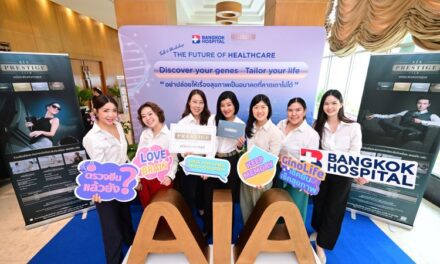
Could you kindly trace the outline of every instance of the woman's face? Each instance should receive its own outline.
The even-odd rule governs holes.
[[[117,109],[115,105],[113,103],[109,102],[107,103],[96,111],[95,113],[97,118],[99,122],[107,125],[113,125],[117,118]]]
[[[220,104],[220,109],[226,120],[230,120],[234,118],[235,116],[235,107],[231,100],[232,99],[227,98],[227,99],[222,100]]]
[[[202,98],[199,94],[194,94],[191,98],[189,102],[190,111],[194,117],[199,117],[202,112],[203,112],[205,104]]]
[[[160,125],[159,119],[155,112],[149,107],[144,107],[141,111],[141,116],[143,124],[150,128],[154,128],[158,125]]]
[[[296,102],[294,102],[288,107],[287,111],[288,123],[296,127],[297,126],[301,125],[305,117],[306,113],[305,109],[303,107],[300,103]]]
[[[58,114],[61,108],[59,104],[58,103],[54,103],[50,105],[47,108],[47,109],[50,113],[54,115]]]
[[[260,102],[253,106],[252,109],[252,113],[257,122],[263,122],[267,121],[268,114],[269,110],[268,106],[262,101],[260,101]]]
[[[340,101],[335,97],[331,95],[327,96],[324,102],[323,109],[324,113],[328,116],[326,117],[337,117],[339,111],[342,107],[342,105]]]

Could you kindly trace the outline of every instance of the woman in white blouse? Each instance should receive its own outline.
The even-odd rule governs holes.
[[[236,169],[240,151],[243,147],[245,141],[244,137],[237,139],[222,137],[217,137],[217,152],[215,156],[217,158],[227,160],[230,164],[231,168],[227,183],[224,183],[216,178],[207,178],[203,185],[205,185],[204,192],[204,209],[205,227],[208,237],[212,234],[212,213],[213,191],[216,189],[230,189],[232,193],[233,204],[239,204],[240,185],[241,181],[237,173]],[[216,115],[211,117],[209,123],[214,123],[217,127],[220,120],[222,120],[244,124],[244,123],[240,118],[236,116],[239,110],[239,102],[235,94],[230,91],[224,91],[219,96],[217,102]]]
[[[139,140],[138,148],[147,147],[151,147],[155,145],[162,147],[164,149],[169,149],[169,130],[166,124],[164,124],[165,120],[164,111],[156,104],[152,102],[146,102],[138,108],[138,119],[144,128]],[[139,187],[139,198],[141,203],[144,208],[149,204],[152,198],[159,190],[172,188],[173,184],[172,184],[177,168],[177,159],[175,158],[170,171],[161,183],[158,179],[149,180],[145,179],[141,179]]]
[[[280,153],[280,157],[289,155],[298,160],[300,159],[300,152],[301,148],[315,149],[319,149],[319,135],[312,127],[308,125],[305,119],[306,117],[306,102],[301,98],[296,97],[289,101],[287,107],[287,118],[279,122],[277,126],[280,129],[284,136]],[[308,194],[284,182],[280,182],[281,187],[288,191],[299,210],[304,222],[306,218],[308,202]]]
[[[325,249],[332,250],[335,245],[339,235],[352,182],[352,178],[340,176],[332,174],[327,174],[325,181],[321,182],[319,194],[314,198],[314,205],[312,219],[312,226],[316,231],[316,252],[322,263],[326,262]],[[318,112],[318,116],[314,126],[321,138],[320,145],[321,149],[325,150],[342,152],[354,154],[359,154],[362,146],[362,138],[361,129],[359,124],[349,119],[344,115],[342,94],[336,90],[328,90],[322,97]],[[364,184],[368,181],[363,178],[357,178],[356,182],[360,184]],[[312,234],[313,239],[315,234]]]
[[[90,159],[102,163],[111,162],[119,164],[128,162],[127,151],[127,143],[123,129],[121,125],[117,120],[117,103],[112,97],[104,95],[100,95],[93,98],[94,113],[97,118],[92,128],[83,139],[83,145],[88,154]],[[125,243],[128,247],[133,243],[134,235],[130,212],[129,203],[114,200],[110,201],[102,201],[97,193],[93,198],[95,202],[101,225],[106,259],[106,263],[121,263],[122,259],[122,244]]]
[[[270,118],[272,113],[271,104],[269,99],[266,95],[258,94],[251,101],[249,109],[249,114],[246,126],[247,149],[250,150],[254,145],[278,157],[281,148],[282,134],[280,130],[273,124]],[[240,203],[244,224],[247,221],[253,209],[261,195],[272,186],[272,182],[263,186],[258,186],[258,188],[254,188],[245,184],[241,184],[240,191]]]
[[[208,106],[207,100],[204,92],[198,89],[195,89],[190,92],[186,104],[185,109],[182,115],[182,119],[177,123],[180,125],[208,125],[208,121],[211,115]],[[199,176],[192,175],[188,175],[180,174],[180,189],[181,193],[192,212],[196,212],[196,209],[200,209],[202,212],[203,204],[202,198],[203,194],[203,179]],[[181,153],[182,158],[191,153]]]

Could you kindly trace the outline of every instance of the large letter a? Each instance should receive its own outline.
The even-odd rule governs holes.
[[[190,211],[181,195],[173,189],[169,189],[157,193],[154,197],[151,204],[146,207],[142,216],[131,250],[127,263],[145,263],[148,253],[174,253],[183,252],[191,263],[198,263],[203,264],[208,263],[209,252],[209,248],[205,241],[192,216]],[[160,222],[166,222],[166,225],[159,225]],[[159,221],[161,219],[166,221]]]

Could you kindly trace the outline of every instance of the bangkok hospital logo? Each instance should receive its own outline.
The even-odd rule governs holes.
[[[196,34],[193,34],[192,37],[192,43],[195,44],[200,44],[200,39],[201,39],[200,35]]]

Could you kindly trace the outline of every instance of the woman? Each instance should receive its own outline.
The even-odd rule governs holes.
[[[280,129],[284,136],[280,153],[280,157],[283,156],[289,155],[298,160],[300,159],[300,152],[301,148],[315,149],[319,149],[319,134],[310,126],[309,126],[305,120],[306,116],[306,102],[301,98],[296,97],[289,101],[287,107],[287,119],[280,121],[277,126]],[[299,210],[304,222],[306,218],[308,202],[308,195],[304,192],[285,183],[281,183],[281,187],[288,191]]]
[[[333,250],[339,235],[351,186],[353,179],[350,178],[327,173],[325,181],[321,183],[319,193],[315,196],[312,220],[312,226],[316,231],[316,252],[322,263],[326,263],[325,249]],[[316,121],[314,127],[320,137],[320,148],[324,150],[346,152],[353,154],[359,154],[362,146],[362,138],[361,129],[359,124],[347,118],[344,113],[342,96],[340,92],[336,90],[328,90],[322,97],[318,112],[318,116]],[[364,178],[357,178],[356,182],[363,185],[367,182]]]
[[[236,139],[221,137],[217,137],[217,149],[216,158],[227,160],[230,164],[231,168],[227,183],[224,183],[216,178],[207,178],[203,185],[205,185],[204,192],[204,204],[205,214],[204,214],[206,230],[208,236],[212,235],[212,211],[213,193],[214,189],[230,189],[232,192],[233,203],[239,203],[240,185],[241,181],[236,170],[240,150],[241,151],[246,138],[243,137]],[[236,115],[239,110],[239,103],[235,94],[230,91],[226,91],[221,93],[217,101],[216,115],[210,119],[214,119],[215,125],[218,126],[220,120],[222,120],[244,124],[244,122],[239,118]]]
[[[30,142],[31,146],[21,151],[35,149],[48,148],[53,146],[53,139],[59,127],[59,119],[55,117],[61,110],[60,104],[56,102],[51,102],[45,106],[46,110],[45,116],[39,119],[34,122],[26,122],[25,126],[26,125],[31,131],[29,135],[31,139],[30,138]]]
[[[282,134],[276,126],[272,122],[270,119],[272,112],[270,100],[266,95],[258,94],[252,100],[249,109],[249,114],[245,130],[247,141],[247,149],[250,150],[254,145],[276,156],[278,156],[280,152],[282,138]],[[267,190],[271,188],[272,183],[254,188],[245,184],[241,184],[240,191],[240,202],[244,223],[247,221],[255,205],[262,194]]]
[[[190,92],[186,104],[185,109],[182,115],[182,119],[177,123],[180,125],[208,125],[208,121],[210,117],[210,111],[209,111],[206,97],[203,91],[195,89]],[[203,208],[203,205],[201,197],[203,196],[203,184],[202,180],[200,176],[190,175],[181,175],[180,180],[180,190],[189,208],[194,212],[195,212],[197,208]],[[183,158],[191,153],[178,154]],[[203,214],[202,209],[199,213]]]
[[[161,147],[164,149],[169,149],[169,130],[166,124],[164,124],[165,120],[164,111],[156,104],[152,102],[147,102],[138,108],[138,119],[143,127],[145,128],[140,136],[138,148],[145,147],[150,147],[156,145]],[[175,175],[177,168],[177,161],[175,158],[171,168],[171,170],[161,183],[158,179],[149,180],[145,179],[141,179],[139,187],[139,198],[144,209],[149,204],[151,199],[159,190],[172,188],[172,182],[175,177]]]
[[[112,97],[105,95],[100,95],[93,98],[94,112],[96,120],[92,128],[86,135],[83,140],[83,145],[91,160],[97,161],[101,163],[111,162],[119,164],[128,162],[127,151],[127,143],[123,129],[121,125],[117,120],[117,103]],[[132,244],[134,236],[130,212],[129,203],[114,200],[110,201],[101,201],[99,195],[94,195],[92,200],[96,202],[96,207],[99,216],[102,232],[104,244],[106,260],[107,263],[121,263],[122,259],[122,244],[125,243],[128,247]]]

